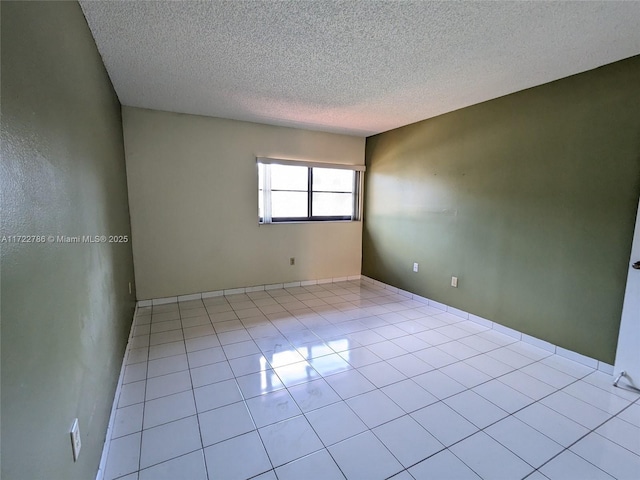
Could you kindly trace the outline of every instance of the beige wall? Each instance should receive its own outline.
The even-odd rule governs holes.
[[[247,286],[360,274],[362,222],[276,225],[258,225],[256,156],[260,156],[351,164],[364,164],[364,138],[189,115],[123,107],[123,119],[137,292],[138,300]],[[289,257],[296,257],[296,266],[289,266]]]

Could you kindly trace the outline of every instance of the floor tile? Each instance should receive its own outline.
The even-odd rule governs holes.
[[[161,397],[188,390],[192,388],[190,375],[188,371],[181,372],[155,377],[147,380],[145,400],[152,400]]]
[[[482,478],[491,479],[521,479],[533,471],[533,468],[483,432],[478,432],[472,436],[463,440],[450,448],[451,451]]]
[[[142,436],[140,459],[140,467],[143,469],[148,467],[202,448],[197,418],[194,416],[162,425],[143,431]]]
[[[516,418],[511,416],[500,421],[484,430],[490,436],[531,465],[537,468],[548,461],[563,450],[562,446]]]
[[[145,400],[145,395],[146,381],[140,381],[124,385],[123,384],[120,391],[120,395],[118,399],[118,408],[126,407],[127,406],[142,402]]]
[[[341,470],[349,480],[380,480],[385,479],[403,470],[402,466],[375,436],[370,432],[366,432],[329,447],[329,452]]]
[[[636,477],[640,450],[640,404],[630,405],[640,394],[612,386],[613,377],[486,327],[365,282],[353,281],[257,291],[138,309],[128,353],[112,432],[113,446],[107,462],[107,474],[120,480],[160,480],[164,478],[282,480],[293,478],[377,478],[412,479],[519,478],[526,475],[527,480]]]
[[[432,366],[421,360],[412,354],[408,354],[397,357],[388,360],[387,363],[407,377],[412,377],[429,372],[434,369]]]
[[[342,400],[337,394],[324,379],[319,379],[289,388],[289,392],[293,397],[300,408],[304,412],[308,412]]]
[[[512,350],[507,347],[503,347],[486,353],[488,356],[517,369],[521,368],[534,362],[534,360],[526,356]]]
[[[153,360],[165,357],[169,357],[186,353],[185,345],[183,341],[176,341],[178,342],[173,342],[149,347],[149,360]]]
[[[210,348],[192,352],[187,353],[190,368],[193,368],[210,364],[215,363],[226,360],[226,357],[221,347],[214,347]]]
[[[630,400],[625,399],[601,389],[585,381],[579,380],[564,388],[563,392],[567,393],[594,406],[611,414],[617,414],[630,404]]]
[[[290,387],[314,380],[320,378],[320,374],[313,368],[309,362],[304,361],[273,368],[274,370],[282,382],[286,387]]]
[[[353,367],[340,356],[334,352],[320,357],[314,358],[310,361],[311,366],[322,376],[326,377],[327,376],[332,375],[352,369]]]
[[[640,427],[640,404],[637,403],[632,405],[619,414],[618,413],[618,418],[628,422],[635,426]]]
[[[499,378],[498,380],[525,395],[535,400],[539,400],[542,398],[547,396],[556,391],[556,388],[549,385],[526,374],[521,371],[514,371]]]
[[[534,400],[504,384],[498,380],[491,380],[472,389],[472,391],[480,395],[507,412],[511,414],[533,403]]]
[[[117,409],[116,412],[111,438],[116,438],[137,432],[142,431],[143,403],[137,404]]]
[[[133,383],[134,382],[143,380],[146,378],[147,368],[147,362],[142,362],[144,363],[139,363],[128,365],[125,367],[123,379],[123,384]]]
[[[432,479],[445,480],[480,480],[480,477],[448,450],[444,450],[421,462],[409,469],[409,473],[417,480],[428,480]]]
[[[570,375],[564,373],[540,362],[539,362],[528,365],[522,368],[521,371],[556,388],[563,388],[577,380]]]
[[[291,395],[285,390],[280,390],[249,399],[246,402],[255,423],[258,428],[287,419],[302,413]]]
[[[404,411],[399,407],[388,397],[381,390],[376,390],[348,399],[346,402],[349,406],[362,420],[369,428],[373,428],[386,422],[404,415]]]
[[[324,449],[282,466],[276,469],[278,480],[333,480],[346,479],[328,452]]]
[[[246,330],[243,327],[242,329],[234,330],[220,333],[218,329],[218,339],[223,346],[246,341],[252,341],[252,338]]]
[[[267,452],[273,466],[277,467],[324,448],[322,443],[307,420],[304,416],[298,416],[273,424],[260,428],[259,433]]]
[[[245,402],[239,402],[228,405],[199,414],[198,416],[203,445],[208,446],[231,438],[255,430],[254,424]]]
[[[472,388],[482,383],[484,383],[492,379],[490,376],[478,370],[464,362],[458,362],[441,368],[439,371],[447,375],[466,387],[468,388]]]
[[[129,473],[137,471],[140,457],[140,446],[141,432],[111,440],[105,470],[105,480],[111,480],[122,476]]]
[[[387,360],[394,357],[407,354],[408,352],[404,349],[392,342],[388,340],[382,342],[369,345],[367,345],[367,348],[383,360]]]
[[[407,379],[382,388],[382,391],[407,413],[423,408],[438,401],[436,397],[426,391],[411,379]]]
[[[189,368],[186,354],[176,355],[178,356],[165,357],[160,359],[152,360],[148,362],[147,378],[150,378],[186,370]]]
[[[636,455],[628,450],[595,433],[591,433],[572,446],[570,450],[606,472],[615,478],[633,480],[637,479],[640,471],[640,456]]]
[[[515,417],[531,426],[563,446],[567,447],[583,436],[588,433],[588,429],[559,413],[539,403],[535,403],[518,412],[515,413]]]
[[[432,347],[413,353],[416,357],[424,361],[435,368],[440,368],[447,365],[454,363],[458,361],[458,359],[452,356],[436,347]]]
[[[140,471],[139,474],[139,480],[175,480],[180,478],[192,480],[207,480],[207,474],[204,459],[204,454],[202,450],[196,451]]]
[[[230,379],[234,377],[232,370],[228,362],[223,362],[225,361],[190,369],[193,386],[194,388]]]
[[[328,446],[354,436],[367,430],[368,428],[356,414],[352,411],[346,403],[341,401],[341,402],[333,404],[306,414],[307,418],[322,441],[324,445]]]
[[[576,398],[563,392],[557,392],[543,399],[539,402],[582,425],[590,429],[594,428],[601,424],[610,418],[610,414]]]
[[[220,346],[220,343],[216,335],[210,335],[201,337],[185,340],[185,343],[187,352],[193,352],[207,349]]]
[[[263,445],[257,432],[252,432],[215,444],[204,449],[209,480],[243,480],[271,470],[272,466]]]
[[[199,413],[226,405],[240,401],[243,399],[237,383],[235,379],[228,380],[197,388],[193,390],[195,398],[198,413]]]
[[[402,380],[406,379],[406,376],[397,370],[388,363],[385,362],[378,363],[359,368],[358,371],[377,387],[380,388]]]
[[[362,367],[373,363],[380,362],[382,359],[365,347],[357,347],[359,348],[348,349],[344,350],[339,353],[341,357],[351,365],[356,368]]]
[[[375,389],[376,387],[360,373],[355,370],[349,371],[327,377],[326,380],[341,398],[346,399]]]
[[[405,415],[373,429],[373,432],[378,438],[401,463],[404,467],[408,467],[421,461],[445,448],[437,439],[430,434],[417,422],[412,417]]]
[[[482,429],[509,415],[506,412],[472,391],[466,391],[443,400],[447,405],[479,428]]]
[[[413,380],[419,385],[430,393],[440,399],[446,398],[466,390],[464,386],[438,370],[436,370],[414,377]]]
[[[196,410],[192,391],[186,391],[145,402],[144,410],[144,420],[143,427],[146,429],[150,428],[194,415]]]
[[[478,428],[459,414],[442,402],[439,402],[412,413],[411,416],[439,441],[445,446],[449,446],[477,432]]]
[[[594,465],[568,450],[567,449],[548,463],[541,467],[540,471],[551,480],[613,480],[613,477],[601,470]]]
[[[247,399],[278,390],[286,388],[279,378],[272,369],[267,369],[267,370],[239,377],[235,377],[244,398]]]

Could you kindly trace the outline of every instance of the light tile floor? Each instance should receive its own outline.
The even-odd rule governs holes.
[[[640,405],[638,393],[612,387],[610,376],[450,314],[365,282],[355,281],[232,295],[138,309],[131,338],[104,478],[133,480],[334,479],[528,479],[533,480],[640,479]]]

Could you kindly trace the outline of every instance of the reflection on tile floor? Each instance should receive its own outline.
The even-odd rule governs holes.
[[[129,348],[105,473],[106,480],[318,479],[501,479],[640,479],[640,405],[638,394],[611,386],[612,377],[450,314],[365,282],[353,281],[210,298],[138,309]]]

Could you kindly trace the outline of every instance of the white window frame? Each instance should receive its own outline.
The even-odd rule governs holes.
[[[364,177],[365,165],[340,164],[297,160],[282,159],[266,157],[256,157],[256,178],[260,178],[258,172],[261,164],[267,166],[275,164],[279,165],[298,166],[309,168],[340,169],[355,171],[355,175],[353,215],[350,219],[337,219],[334,217],[314,217],[309,215],[305,217],[297,217],[274,221],[271,216],[271,200],[270,175],[263,175],[263,185],[258,185],[258,195],[262,194],[264,216],[261,218],[258,211],[258,220],[259,224],[279,224],[302,223],[333,222],[349,222],[360,221],[362,217],[362,206]],[[307,195],[312,195],[313,191],[308,189]]]

